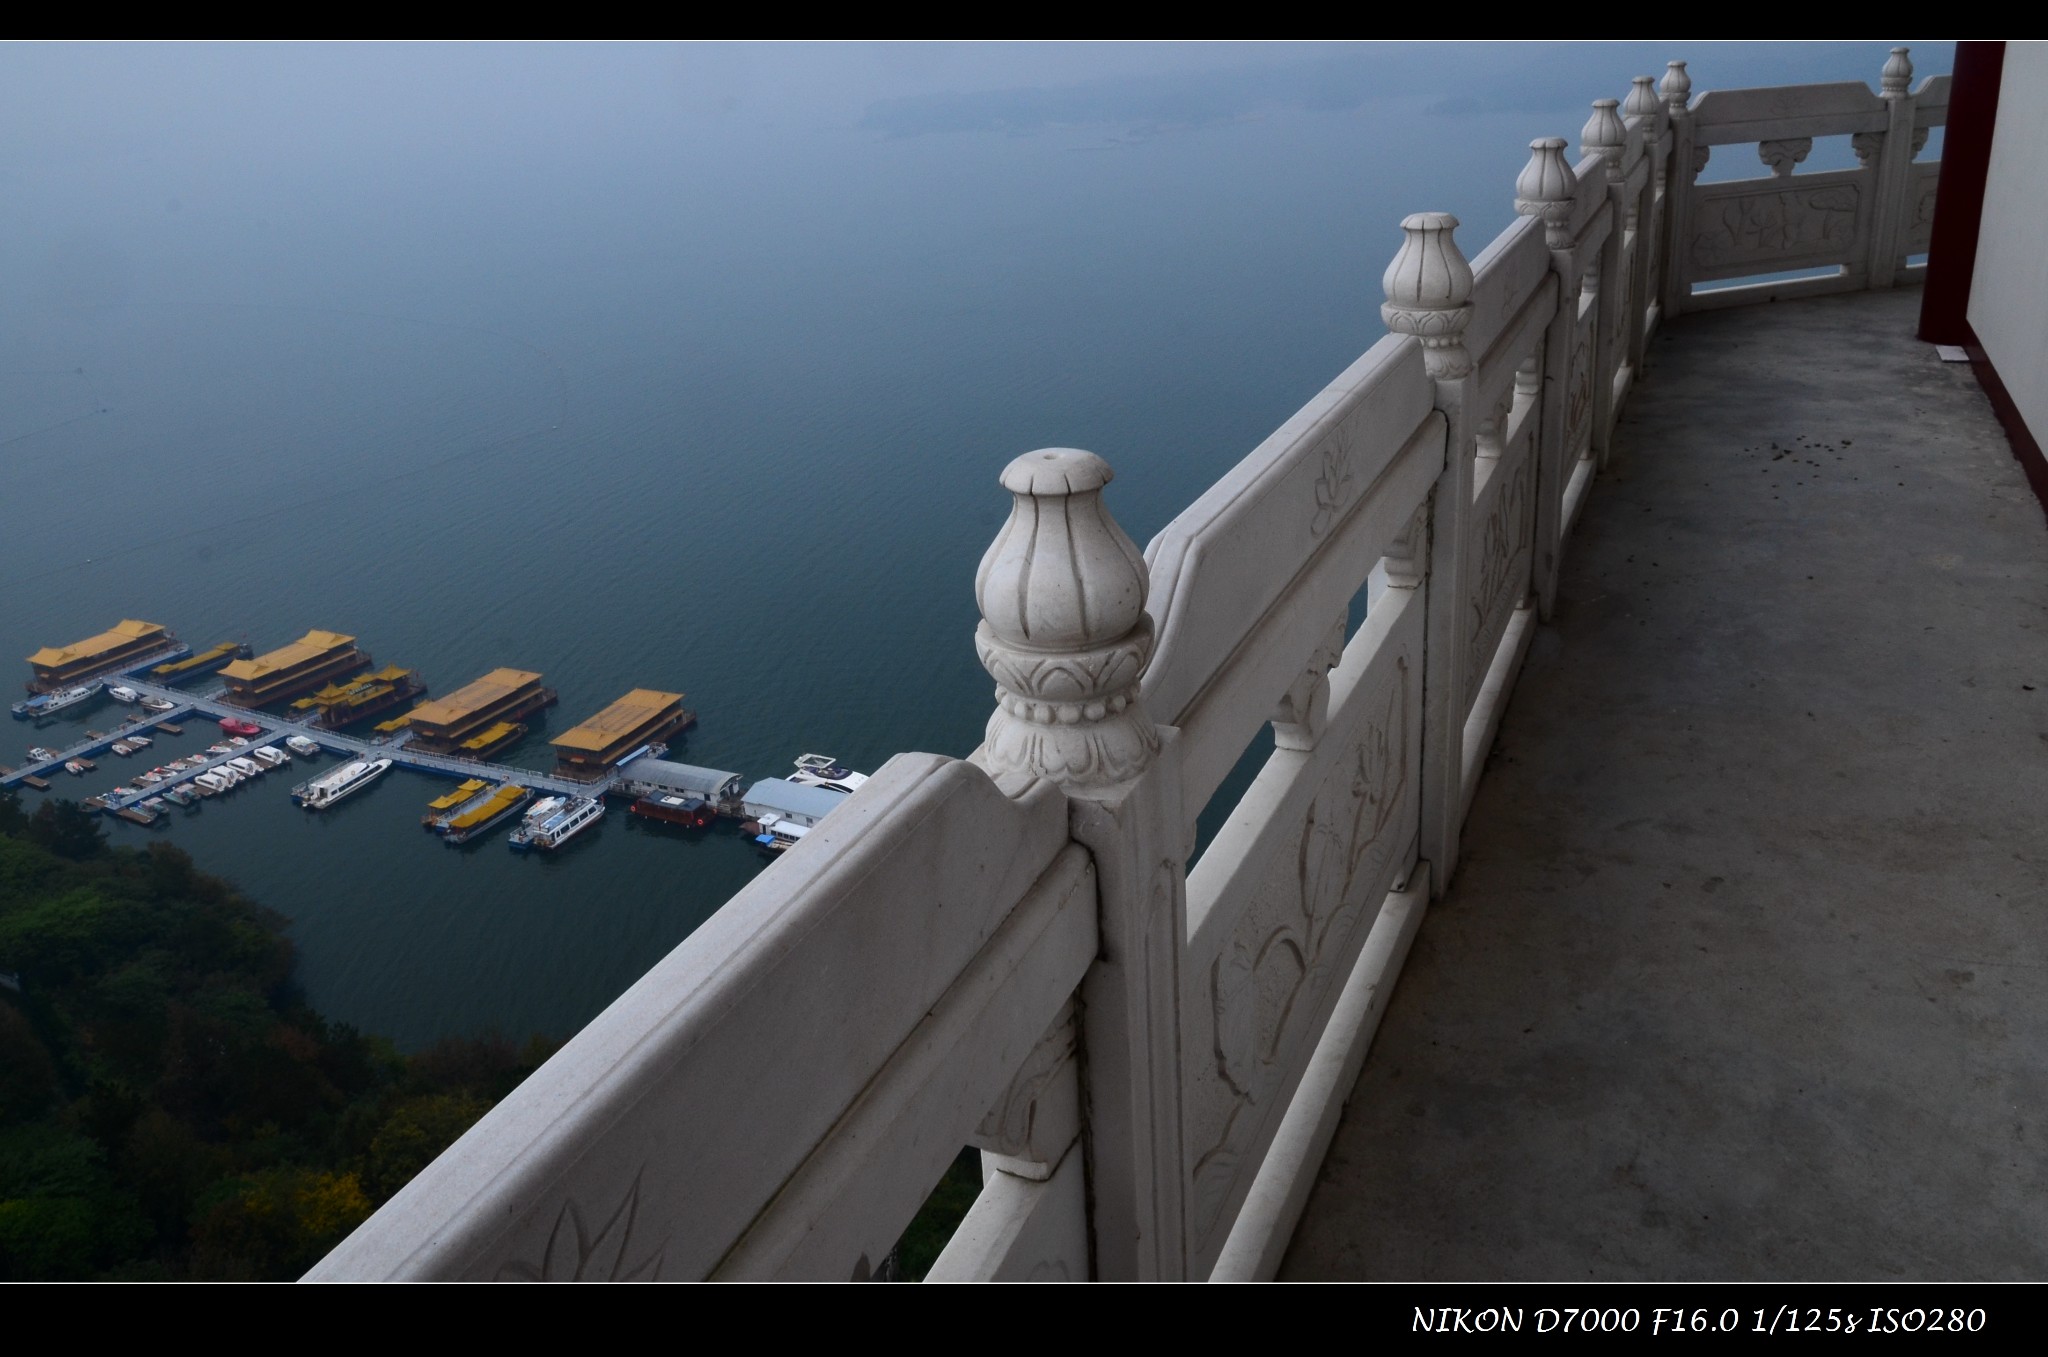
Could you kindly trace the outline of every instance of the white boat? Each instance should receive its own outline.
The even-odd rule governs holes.
[[[247,779],[229,764],[222,764],[212,770],[212,775],[222,782],[224,789],[231,789]]]
[[[294,734],[286,738],[285,744],[294,753],[303,757],[311,757],[320,754],[320,747],[316,742],[305,736]]]
[[[772,852],[779,853],[786,851],[797,843],[809,832],[809,828],[778,816],[769,816],[759,821],[761,832],[755,836],[755,841]]]
[[[327,774],[309,781],[294,789],[293,796],[306,810],[324,810],[369,785],[393,766],[391,759],[354,760]]]
[[[177,704],[169,700],[151,695],[145,695],[140,698],[140,704],[144,709],[154,713],[161,713],[174,710]]]
[[[853,771],[840,764],[831,756],[807,753],[795,759],[795,771],[787,780],[797,785],[822,787],[833,791],[851,794],[868,780],[868,775]]]
[[[88,770],[82,761],[74,759],[66,762],[63,767],[65,771],[75,776],[83,776]]]
[[[273,746],[264,746],[251,751],[251,757],[270,768],[280,767],[290,762],[290,756],[283,751]]]
[[[209,796],[216,795],[226,790],[228,785],[217,772],[208,771],[199,775],[193,779],[193,783],[200,791],[202,795]]]
[[[44,747],[30,747],[27,752],[28,758],[35,762],[45,762],[57,758],[56,752]]]
[[[509,839],[510,846],[516,851],[542,850],[551,851],[559,849],[572,838],[602,818],[606,809],[601,799],[586,797],[567,798],[550,797],[536,804]]]
[[[109,686],[106,691],[108,696],[119,702],[132,705],[138,703],[141,695],[134,689],[124,686]]]
[[[104,688],[104,682],[96,681],[89,683],[33,696],[12,706],[10,711],[14,717],[22,720],[41,719],[89,700]]]
[[[238,757],[228,761],[228,765],[248,779],[253,779],[262,776],[267,769],[250,757]]]
[[[153,739],[139,734],[124,737],[132,749],[147,748],[153,744]]]
[[[247,748],[250,742],[247,738],[238,735],[229,737],[226,742],[231,747],[237,749]]]

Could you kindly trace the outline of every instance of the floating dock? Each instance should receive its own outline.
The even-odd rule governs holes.
[[[695,714],[683,705],[685,694],[636,688],[584,722],[550,742],[557,751],[556,775],[583,783],[609,778],[625,759],[644,747],[662,740],[696,722]]]
[[[297,641],[251,659],[232,662],[221,670],[228,700],[241,707],[256,708],[301,695],[330,681],[369,668],[373,662],[369,654],[357,648],[354,636],[314,629]]]
[[[294,718],[329,729],[337,730],[360,722],[425,693],[425,684],[414,671],[394,665],[372,673],[359,675],[345,682],[330,684],[290,704]]]
[[[224,642],[201,652],[196,652],[182,659],[156,665],[148,670],[146,677],[158,683],[177,683],[210,673],[236,660],[250,658],[250,649],[246,644],[238,642]]]
[[[246,720],[258,725],[263,733],[251,740],[251,745],[278,742],[294,734],[304,737],[331,754],[352,758],[390,758],[397,766],[435,775],[460,779],[480,777],[496,782],[515,782],[534,790],[565,796],[594,796],[609,793],[616,779],[610,772],[595,782],[572,780],[521,768],[481,762],[411,748],[408,732],[391,739],[363,739],[249,710],[216,696],[195,696],[132,677],[126,681],[140,693],[163,697],[178,704],[173,710],[130,722],[120,731],[95,734],[66,749],[52,751],[56,757],[38,761],[0,777],[0,786],[8,786],[61,768],[64,761],[111,746],[115,740],[197,712],[211,718]],[[127,798],[105,797],[105,806],[110,811],[137,804],[248,752],[240,747]]]
[[[376,728],[383,733],[409,732],[409,745],[420,750],[482,760],[516,742],[527,730],[520,720],[556,702],[556,692],[542,685],[540,673],[500,667],[445,696],[420,705],[400,721],[388,722]]]
[[[53,692],[149,662],[171,659],[188,651],[163,624],[126,618],[107,631],[65,646],[43,648],[27,658],[34,676],[27,686],[31,693]]]

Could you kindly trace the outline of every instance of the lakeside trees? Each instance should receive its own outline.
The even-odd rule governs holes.
[[[497,1038],[447,1040],[412,1056],[311,1010],[292,981],[294,953],[280,917],[196,868],[186,853],[161,841],[140,850],[109,847],[95,818],[70,801],[46,801],[27,814],[12,793],[0,793],[0,1280],[116,1278],[292,1279],[309,1266],[536,1067],[551,1049],[538,1039],[520,1045]]]

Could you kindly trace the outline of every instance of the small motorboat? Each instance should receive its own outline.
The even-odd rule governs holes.
[[[282,766],[290,762],[290,755],[273,746],[264,746],[250,750],[250,756],[267,767],[274,768]]]
[[[255,723],[234,718],[221,718],[218,723],[221,728],[231,736],[252,737],[262,734],[262,728]]]
[[[125,740],[117,740],[110,747],[112,752],[123,757],[132,755],[135,751],[135,746]]]
[[[169,700],[151,695],[143,695],[140,700],[140,704],[144,709],[153,713],[160,713],[174,710],[177,704]]]
[[[116,701],[133,705],[139,702],[141,696],[137,690],[124,686],[109,686],[106,690],[108,696]]]
[[[126,736],[126,741],[132,749],[140,749],[150,747],[154,741],[148,737],[138,734]]]
[[[229,760],[228,765],[248,779],[254,779],[262,776],[266,770],[263,765],[248,757],[239,757]]]
[[[73,759],[63,765],[66,772],[75,776],[82,776],[91,769],[83,760]]]
[[[30,747],[27,752],[28,758],[35,762],[45,762],[57,758],[56,752],[44,747]]]
[[[294,734],[286,738],[285,744],[293,753],[303,757],[310,757],[318,755],[321,747],[314,741],[307,737]]]

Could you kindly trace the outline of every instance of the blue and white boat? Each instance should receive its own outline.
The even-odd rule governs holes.
[[[101,692],[105,685],[102,680],[48,693],[37,694],[11,706],[11,714],[18,720],[39,720],[85,702]]]
[[[606,808],[600,799],[589,797],[547,797],[536,803],[507,841],[514,851],[523,852],[534,850],[554,851],[603,817]]]

